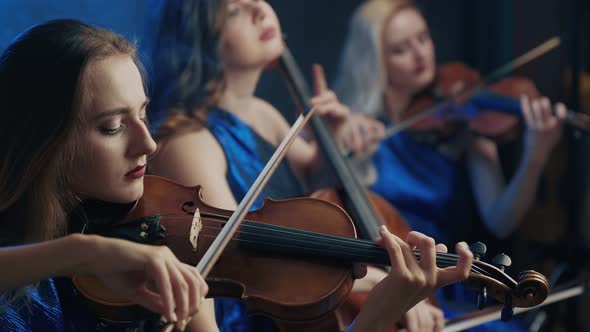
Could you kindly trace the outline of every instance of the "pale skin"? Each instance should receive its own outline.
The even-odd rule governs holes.
[[[537,189],[539,176],[561,134],[562,123],[566,116],[565,106],[560,103],[552,105],[546,97],[531,99],[522,97],[520,102],[526,127],[523,155],[517,170],[508,184],[502,172],[496,144],[489,139],[481,137],[474,138],[468,148],[467,153],[468,160],[467,164],[472,188],[482,219],[488,230],[499,238],[506,238],[517,228],[526,212],[530,207]],[[387,74],[385,93],[385,98],[388,115],[394,123],[398,121],[409,103],[412,96],[433,81],[435,69],[434,49],[424,18],[414,9],[408,8],[402,10],[387,23],[383,37],[384,61]],[[363,117],[355,114],[354,120],[347,122],[351,126],[346,130],[359,140],[374,140],[376,136],[384,136],[383,126],[377,126],[373,123],[368,125]]]
[[[52,277],[79,274],[96,276],[114,291],[161,315],[169,321],[175,322],[176,328],[183,330],[189,317],[211,317],[213,309],[203,302],[209,288],[196,269],[179,261],[167,247],[148,246],[122,240],[90,235],[73,234],[58,239],[30,245],[0,248],[0,266],[11,266],[0,279],[0,290],[7,290]],[[83,74],[82,90],[92,89],[92,97],[81,112],[85,112],[81,133],[75,137],[86,147],[84,155],[77,157],[73,187],[81,198],[93,198],[113,202],[131,202],[140,198],[143,193],[143,177],[131,177],[127,174],[139,165],[145,165],[147,156],[155,151],[156,145],[150,135],[145,123],[145,108],[148,100],[144,92],[140,73],[130,56],[118,55],[90,62]],[[207,323],[205,318],[199,320]]]
[[[537,190],[539,176],[553,148],[559,140],[563,121],[566,115],[565,106],[560,103],[555,105],[556,114],[552,114],[552,105],[546,97],[532,100],[526,97],[521,97],[521,106],[526,126],[524,152],[519,167],[509,183],[507,183],[502,172],[496,144],[487,138],[475,137],[467,149],[467,163],[471,185],[483,222],[490,231],[499,238],[506,238],[517,228],[524,215],[531,205]],[[402,10],[386,24],[383,43],[386,78],[385,98],[388,115],[394,123],[398,121],[409,103],[412,96],[432,82],[435,71],[435,58],[434,47],[424,18],[415,9],[408,8]],[[362,152],[372,148],[370,141],[382,138],[385,132],[383,126],[367,121],[363,115],[352,115],[346,131],[349,138],[347,142],[353,151]],[[444,325],[441,311],[423,300],[420,310],[411,310],[408,314],[416,317],[407,323],[408,331],[440,331]],[[375,269],[370,269],[366,278],[369,288],[385,276],[385,272]]]
[[[224,70],[224,87],[217,105],[241,119],[266,140],[276,146],[286,135],[289,125],[276,109],[253,95],[259,78],[266,65],[278,57],[283,49],[278,18],[267,2],[250,0],[236,0],[229,3],[229,18],[222,29],[219,54]],[[172,137],[164,141],[151,164],[153,172],[189,186],[202,185],[204,198],[208,203],[221,208],[234,209],[238,205],[225,178],[228,167],[224,152],[215,137],[204,127],[197,131]],[[391,274],[402,273],[385,280],[386,287],[393,295],[399,288],[408,288],[407,297],[389,296],[386,300],[373,295],[365,311],[377,310],[388,318],[375,318],[367,313],[360,316],[354,328],[359,331],[391,326],[411,307],[418,302],[436,286],[440,285],[434,276],[448,275],[440,279],[444,283],[464,279],[472,260],[471,254],[464,245],[458,246],[458,252],[462,258],[457,267],[447,271],[442,271],[431,265],[419,265],[415,259],[399,251],[401,240],[382,230],[388,240],[383,243],[396,263],[405,262],[403,271],[395,269]],[[316,95],[309,101],[315,108],[316,115],[330,117],[333,131],[337,130],[349,114],[348,108],[339,103],[334,93],[328,89],[321,67],[314,66],[314,83]],[[308,174],[319,168],[320,157],[317,145],[297,137],[287,154],[287,160],[297,173]],[[275,30],[275,37],[263,40],[259,37],[268,28]],[[420,247],[434,254],[434,242],[431,238],[432,246]],[[418,277],[428,274],[429,278]],[[405,243],[402,248],[410,248]],[[421,239],[425,236],[416,234]]]

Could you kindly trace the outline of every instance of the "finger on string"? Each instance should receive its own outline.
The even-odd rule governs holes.
[[[408,269],[404,260],[402,250],[397,240],[395,240],[396,236],[390,233],[384,225],[379,228],[379,232],[380,238],[376,241],[382,243],[389,255],[392,270],[396,270],[403,271]]]
[[[438,282],[438,287],[442,287],[455,282],[461,281],[467,278],[469,274],[471,266],[473,262],[473,255],[465,242],[461,242],[456,245],[455,249],[459,257],[456,266],[450,267],[443,269],[439,269]]]
[[[397,242],[401,249],[402,253],[403,254],[405,263],[407,267],[410,271],[415,271],[422,268],[419,265],[418,261],[413,251],[413,246],[409,245],[409,244],[393,234],[392,235],[394,236],[394,240]]]
[[[316,95],[318,95],[328,89],[327,81],[325,75],[324,70],[322,66],[318,64],[313,64],[312,69],[314,81],[314,91]]]
[[[435,248],[436,252],[443,253],[448,253],[448,249],[446,245],[442,243],[438,243],[440,244],[436,244]]]
[[[419,264],[427,274],[428,280],[435,280],[436,276],[436,264],[435,243],[434,239],[423,234],[418,232],[408,232],[407,242],[412,246],[417,248],[420,252],[420,260]]]

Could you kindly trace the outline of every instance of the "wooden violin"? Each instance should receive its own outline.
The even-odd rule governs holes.
[[[386,250],[371,241],[356,239],[356,230],[348,215],[335,204],[313,198],[296,198],[278,201],[267,199],[261,208],[247,213],[245,220],[206,278],[209,285],[209,297],[230,297],[242,300],[250,311],[286,321],[313,321],[333,311],[347,296],[352,286],[354,276],[353,263],[390,264]],[[195,265],[199,262],[233,212],[213,207],[202,201],[201,187],[186,187],[169,180],[154,176],[145,176],[145,195],[123,215],[113,216],[114,220],[123,220],[108,227],[111,236],[140,239],[145,243],[168,246],[182,262]],[[485,287],[491,297],[512,307],[530,307],[543,302],[549,291],[548,282],[544,276],[534,271],[524,271],[515,280],[496,267],[482,262],[474,262],[468,280],[469,285],[478,289]],[[98,317],[111,322],[126,322],[145,318],[146,311],[111,291],[91,276],[76,276],[72,281],[94,307]],[[458,259],[457,255],[437,253],[436,260],[439,267],[454,266]],[[150,236],[150,228],[155,233],[162,236]],[[421,254],[415,250],[418,260]],[[113,211],[122,211],[119,207]]]
[[[541,95],[531,80],[523,77],[510,77],[499,80],[511,71],[559,45],[559,38],[553,38],[496,70],[482,79],[478,72],[460,63],[451,63],[440,65],[434,82],[422,92],[415,96],[402,116],[401,120],[388,129],[386,138],[406,129],[443,138],[451,136],[458,130],[467,128],[474,134],[498,140],[503,140],[514,137],[515,131],[523,117],[518,97],[522,96],[537,97]],[[575,128],[590,133],[590,117],[582,113],[568,110],[566,122]],[[477,107],[463,107],[466,103],[470,103]]]
[[[461,101],[442,107],[436,112],[422,118],[411,125],[408,130],[415,132],[427,132],[444,137],[452,136],[457,130],[467,128],[476,135],[483,136],[498,141],[504,141],[517,137],[517,130],[523,117],[518,97],[523,96],[534,98],[541,96],[534,83],[528,78],[517,76],[512,76],[491,84],[485,88],[481,88],[467,97],[463,97]],[[481,80],[479,74],[474,70],[461,63],[449,63],[438,66],[437,79],[432,86],[416,96],[402,116],[401,121],[406,121],[428,109],[446,98],[453,98],[456,92],[478,84]],[[566,122],[575,128],[590,133],[590,117],[579,112],[568,110]],[[468,102],[472,107],[465,107]]]

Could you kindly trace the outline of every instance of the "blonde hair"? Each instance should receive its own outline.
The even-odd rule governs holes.
[[[384,110],[384,96],[386,81],[386,76],[383,55],[383,47],[384,31],[387,23],[402,10],[408,8],[418,9],[411,0],[369,0],[356,9],[351,19],[348,35],[343,51],[336,80],[334,86],[334,90],[342,102],[347,105],[354,111],[363,112],[373,117],[379,116]]]

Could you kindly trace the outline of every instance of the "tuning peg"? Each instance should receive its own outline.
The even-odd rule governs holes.
[[[496,265],[499,269],[503,271],[507,268],[511,266],[511,258],[503,253],[500,254],[495,256],[493,260],[494,265]]]
[[[485,244],[481,242],[477,241],[479,242],[474,243],[469,247],[474,256],[474,257],[475,260],[479,260],[480,258],[484,257],[487,251],[487,248]]]
[[[483,286],[478,294],[477,299],[477,306],[479,310],[483,309],[485,306],[487,302],[487,298],[488,296],[487,291],[487,287],[485,286]]]

